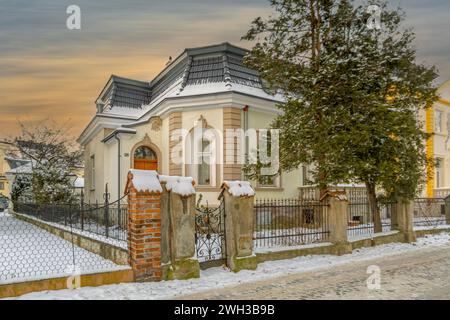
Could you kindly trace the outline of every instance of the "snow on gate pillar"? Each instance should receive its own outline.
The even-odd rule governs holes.
[[[241,181],[233,181],[229,182],[225,181],[222,186],[225,205],[225,227],[227,264],[230,269],[235,272],[245,269],[253,270],[257,268],[257,258],[252,251],[253,245],[254,197],[255,193],[249,182]]]
[[[129,261],[135,276],[135,281],[141,282],[148,281],[157,281],[161,280],[162,273],[161,268],[161,218],[160,213],[162,189],[156,171],[130,170],[128,174],[126,189],[128,193],[128,209],[129,213],[128,230]]]

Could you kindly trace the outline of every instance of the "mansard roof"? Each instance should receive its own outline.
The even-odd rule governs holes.
[[[149,84],[150,83],[125,78],[114,75],[112,75],[96,103],[101,104],[103,109],[106,110],[117,107],[136,109],[141,109],[143,104],[148,104],[151,100],[151,90]]]
[[[98,113],[137,117],[142,113],[138,112],[155,102],[165,98],[215,93],[229,91],[235,91],[272,100],[277,100],[264,90],[263,84],[257,72],[245,66],[243,60],[248,50],[226,43],[215,45],[187,49],[170,63],[150,82],[146,82],[123,78],[113,75],[110,79],[97,100]]]

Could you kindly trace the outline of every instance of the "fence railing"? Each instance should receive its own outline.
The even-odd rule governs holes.
[[[26,215],[48,222],[102,236],[108,238],[124,241],[127,241],[128,215],[128,208],[127,204],[112,203],[98,204],[40,204],[16,202],[13,209],[18,213]]]
[[[293,246],[324,242],[328,241],[330,231],[329,227],[328,204],[317,201],[303,201],[295,199],[285,199],[281,200],[257,200],[254,206],[254,225],[253,242],[255,247],[272,247]]]
[[[419,227],[423,227],[445,225],[447,224],[445,212],[445,198],[417,198],[414,202],[414,226]]]
[[[349,238],[373,234],[375,233],[374,226],[374,218],[371,212],[369,203],[367,197],[353,197],[351,202],[350,200],[348,204],[348,223],[347,232]],[[382,231],[383,232],[391,231],[391,217],[396,209],[396,201],[381,201],[377,204],[380,212]]]

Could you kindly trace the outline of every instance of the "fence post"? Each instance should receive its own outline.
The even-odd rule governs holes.
[[[257,267],[257,257],[253,253],[253,238],[254,216],[254,199],[255,193],[249,182],[240,181],[225,182],[221,185],[224,198],[225,212],[225,225],[226,245],[227,265],[234,273],[244,269],[255,270]]]
[[[401,198],[397,198],[395,210],[391,216],[391,230],[397,230],[405,235],[405,242],[410,243],[416,241],[416,237],[415,233],[413,229],[414,211],[414,202],[408,199]]]
[[[81,190],[80,199],[81,199],[81,203],[80,207],[81,211],[80,213],[81,223],[81,230],[84,230],[84,195],[83,190]]]
[[[108,191],[108,185],[107,182],[105,186],[104,201],[104,221],[106,237],[107,239],[109,236],[109,201],[110,195]]]
[[[328,210],[330,234],[330,240],[335,246],[335,253],[338,255],[343,255],[352,252],[352,247],[348,240],[348,235],[347,231],[348,227],[348,201],[347,196],[345,191],[327,191],[322,197],[321,201],[325,201],[329,206]]]
[[[161,198],[161,248],[162,276],[165,280],[198,278],[200,275],[199,261],[195,258],[195,218],[196,214],[195,199],[195,192],[193,179],[189,177],[161,176],[159,177],[163,191]]]
[[[158,179],[156,171],[130,170],[127,177],[126,190],[128,194],[129,221],[128,226],[128,237],[129,261],[134,273],[135,281],[141,282],[146,281],[160,281],[162,276],[161,265],[161,216],[160,212],[161,204],[161,195],[162,189]]]
[[[450,195],[449,195],[444,199],[445,203],[445,214],[446,224],[449,225],[450,225]]]

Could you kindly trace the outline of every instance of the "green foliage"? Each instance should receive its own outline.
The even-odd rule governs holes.
[[[367,28],[369,15],[366,11],[367,6],[355,6],[351,0],[271,0],[276,13],[268,20],[257,18],[243,39],[257,42],[245,61],[249,66],[258,70],[271,90],[283,93],[286,101],[278,106],[283,112],[271,125],[280,130],[280,170],[290,171],[305,163],[315,164],[312,174],[314,179],[323,188],[330,184],[345,182],[364,182],[372,194],[378,188],[382,188],[389,194],[413,198],[424,175],[427,160],[424,151],[424,142],[427,137],[418,118],[419,111],[432,104],[436,98],[436,90],[432,83],[436,77],[436,70],[417,63],[414,45],[414,33],[401,27],[405,15],[400,9],[391,10],[385,1],[369,1],[382,9],[380,30]]]

